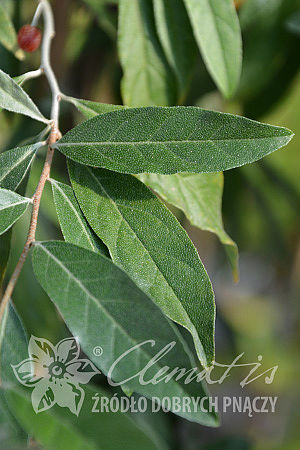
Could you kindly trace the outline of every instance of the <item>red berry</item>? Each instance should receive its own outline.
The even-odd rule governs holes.
[[[26,52],[34,52],[40,46],[41,38],[41,33],[40,29],[34,26],[28,24],[26,25],[25,25],[19,30],[18,35],[18,41],[19,47],[25,51]]]

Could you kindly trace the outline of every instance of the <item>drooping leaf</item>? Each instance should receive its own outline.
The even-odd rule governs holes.
[[[10,51],[12,51],[18,59],[23,59],[24,55],[23,51],[17,47],[17,38],[14,26],[2,3],[0,3],[0,44],[1,44]]]
[[[124,269],[139,287],[151,297],[161,308],[168,317],[187,328],[193,336],[198,356],[204,366],[210,365],[214,358],[214,322],[215,316],[214,297],[209,278],[194,247],[185,231],[170,212],[155,195],[138,180],[132,176],[113,173],[106,170],[94,169],[70,162],[69,168],[72,185],[82,210],[93,229],[108,248],[114,262]]]
[[[0,234],[4,233],[23,215],[27,208],[29,203],[31,203],[31,199],[23,197],[16,193],[5,189],[0,189]]]
[[[67,96],[63,96],[62,99],[68,102],[73,104],[87,119],[89,119],[98,115],[101,114],[126,108],[126,106],[101,103],[87,100],[79,99],[72,97]]]
[[[240,27],[234,4],[232,0],[200,0],[184,0],[190,19],[193,29],[195,37],[208,70],[219,88],[226,97],[230,97],[237,88],[240,76],[242,64],[242,45]]]
[[[16,190],[24,178],[34,158],[36,151],[44,144],[38,141],[38,143],[22,147],[18,147],[4,152],[0,154],[0,187],[11,190]]]
[[[71,187],[52,179],[51,182],[55,205],[63,235],[66,241],[96,252],[99,252],[107,256],[108,252],[105,246],[90,228],[81,210]]]
[[[7,74],[0,69],[0,107],[7,110],[25,115],[42,122],[46,123],[50,122],[42,114],[25,91]]]
[[[213,174],[179,174],[167,175],[145,174],[139,175],[138,178],[155,191],[165,200],[183,211],[191,224],[201,229],[210,231],[216,234],[224,245],[232,268],[234,279],[238,281],[238,251],[236,245],[224,230],[222,218],[222,210],[223,174],[219,173]]]
[[[105,168],[121,172],[134,174],[139,173],[155,173],[170,174],[180,172],[217,172],[240,166],[255,161],[287,144],[293,136],[292,132],[286,129],[261,123],[235,115],[205,110],[197,107],[147,107],[145,108],[130,108],[97,116],[75,127],[56,143],[56,147],[64,154],[75,161],[92,166]]]
[[[176,103],[177,96],[174,76],[167,63],[156,34],[152,4],[149,0],[119,0],[119,7],[118,36],[118,47],[120,60],[124,74],[122,79],[121,88],[124,104],[131,106],[168,105]]]
[[[79,341],[86,355],[106,374],[116,383],[125,382],[126,389],[150,397],[157,397],[161,400],[165,396],[189,396],[194,394],[200,397],[207,395],[201,383],[194,381],[186,385],[183,379],[176,380],[172,378],[166,383],[143,383],[134,375],[143,369],[154,356],[167,345],[174,343],[174,352],[169,352],[161,359],[153,360],[153,365],[145,378],[150,380],[157,371],[166,365],[170,367],[170,371],[176,367],[190,369],[191,365],[190,355],[186,351],[186,345],[173,324],[164,316],[159,308],[140,290],[134,284],[127,275],[107,258],[71,244],[54,241],[35,244],[33,255],[33,267],[38,280],[59,309],[72,333],[79,337]],[[194,412],[181,411],[175,413],[194,421],[214,426],[217,422],[214,413],[205,413],[199,408]],[[100,344],[103,352],[100,358],[93,353],[94,347]],[[126,358],[120,358],[110,374],[111,365],[126,351]],[[136,346],[136,350],[128,351]]]
[[[158,35],[162,46],[169,64],[176,75],[179,87],[180,95],[179,103],[181,103],[186,94],[194,66],[197,49],[188,16],[182,0],[154,0],[154,7],[155,19]]]

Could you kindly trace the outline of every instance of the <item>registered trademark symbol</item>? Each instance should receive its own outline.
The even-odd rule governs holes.
[[[103,348],[100,346],[95,346],[93,350],[94,355],[99,357],[100,356],[103,354]]]

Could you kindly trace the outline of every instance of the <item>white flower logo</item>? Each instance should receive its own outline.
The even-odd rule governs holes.
[[[84,400],[85,393],[79,384],[87,384],[93,376],[101,372],[87,359],[78,359],[80,354],[80,347],[76,339],[72,337],[61,340],[55,347],[46,339],[31,336],[28,348],[29,358],[16,365],[12,365],[16,377],[20,383],[27,387],[33,388],[32,395],[32,404],[36,413],[44,411],[50,408],[55,404],[60,406],[69,408],[71,412],[78,416]]]

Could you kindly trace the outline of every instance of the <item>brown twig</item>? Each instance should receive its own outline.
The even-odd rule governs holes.
[[[51,41],[54,36],[54,30],[52,10],[47,0],[40,0],[37,11],[39,13],[35,15],[35,21],[42,13],[45,25],[41,53],[41,69],[47,78],[52,92],[52,103],[51,118],[52,122],[50,135],[48,139],[48,148],[46,157],[42,172],[33,198],[33,206],[30,224],[26,242],[20,257],[8,284],[3,296],[0,307],[0,325],[2,320],[6,307],[9,302],[15,286],[20,274],[30,249],[35,239],[39,211],[40,203],[45,184],[50,175],[50,171],[53,158],[54,150],[52,146],[61,136],[58,126],[59,107],[60,97],[60,92],[57,81],[53,72],[50,62],[50,51]]]

